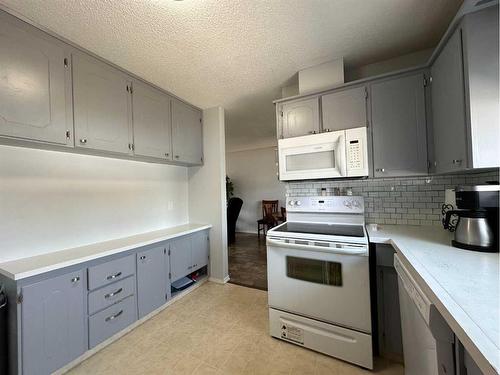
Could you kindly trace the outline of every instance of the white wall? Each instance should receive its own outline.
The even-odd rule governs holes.
[[[182,224],[188,222],[188,195],[187,168],[76,154],[4,146],[0,146],[0,262],[59,250]]]
[[[241,212],[237,222],[236,230],[242,232],[257,233],[257,220],[262,217],[261,200],[280,200],[280,206],[285,206],[285,185],[278,180],[276,174],[277,170],[275,158],[275,147],[267,147],[265,148],[228,152],[226,155],[226,161],[227,173],[233,182],[234,186],[234,195],[243,199],[243,204]]]
[[[189,167],[189,216],[191,222],[210,223],[212,227],[210,234],[210,280],[222,283],[228,281],[227,228],[226,212],[225,179],[226,172],[225,161],[225,132],[224,109],[220,107],[215,107],[203,111],[203,129],[204,167]]]

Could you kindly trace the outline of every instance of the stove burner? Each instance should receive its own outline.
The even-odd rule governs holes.
[[[339,236],[356,237],[364,237],[364,231],[362,225],[349,225],[327,224],[308,223],[296,222],[287,222],[278,228],[278,232],[311,234]]]

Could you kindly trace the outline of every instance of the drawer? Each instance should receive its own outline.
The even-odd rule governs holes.
[[[106,286],[102,288],[89,293],[88,298],[88,313],[90,315],[132,295],[135,295],[135,288],[136,282],[135,277],[131,276],[112,284]]]
[[[135,273],[135,254],[111,261],[88,268],[88,280],[89,290],[93,290],[100,287],[125,278]]]
[[[124,300],[111,306],[104,310],[90,317],[89,318],[89,347],[92,348],[124,329],[137,320],[137,308],[135,296],[130,296]]]

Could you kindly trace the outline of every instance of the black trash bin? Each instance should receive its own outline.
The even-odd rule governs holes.
[[[7,298],[3,286],[0,285],[0,374],[7,374]]]

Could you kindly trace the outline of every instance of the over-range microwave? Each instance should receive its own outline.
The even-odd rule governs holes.
[[[279,166],[279,177],[281,181],[331,178],[368,177],[368,160],[367,131],[366,127],[343,130],[278,140]]]

